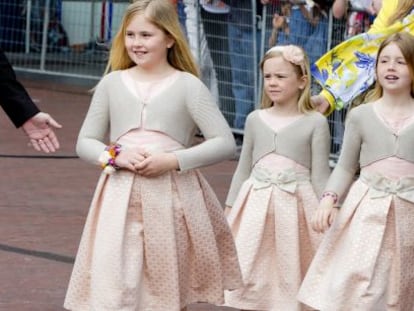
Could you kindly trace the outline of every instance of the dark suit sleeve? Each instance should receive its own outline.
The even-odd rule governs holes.
[[[11,65],[3,51],[0,49],[0,104],[10,119],[16,127],[19,127],[40,111],[36,105],[33,102],[25,89],[21,83],[17,81],[15,73]]]

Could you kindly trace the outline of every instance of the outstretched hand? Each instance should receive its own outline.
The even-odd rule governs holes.
[[[40,112],[25,122],[22,126],[23,130],[30,140],[30,144],[36,149],[34,150],[46,152],[44,153],[54,152],[60,147],[59,142],[56,135],[52,129],[58,129],[63,127],[58,123],[48,114],[43,112]]]

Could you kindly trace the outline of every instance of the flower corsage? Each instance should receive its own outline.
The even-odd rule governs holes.
[[[115,172],[115,171],[120,168],[115,164],[115,159],[119,154],[121,151],[121,145],[117,144],[112,144],[108,146],[107,146],[100,156],[99,161],[103,170],[106,174],[111,174]]]

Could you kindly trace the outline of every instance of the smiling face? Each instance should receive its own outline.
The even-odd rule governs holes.
[[[300,77],[295,69],[294,65],[287,61],[280,55],[267,59],[263,64],[264,90],[266,94],[274,104],[283,105],[297,105],[301,92],[305,87],[307,82],[306,77],[302,76]]]
[[[140,67],[147,70],[150,70],[168,64],[167,55],[168,49],[174,44],[174,40],[161,29],[152,23],[146,18],[144,13],[139,13],[132,18],[130,23],[127,25],[125,33],[125,46],[128,54],[132,61]]]
[[[408,65],[398,45],[394,43],[390,43],[390,44],[384,47],[380,53],[378,57],[377,66],[377,78],[384,91],[394,94],[399,94],[402,92],[411,92],[412,82],[412,76]]]

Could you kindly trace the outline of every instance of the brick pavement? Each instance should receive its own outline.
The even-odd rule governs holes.
[[[77,158],[74,151],[76,137],[90,100],[90,96],[83,87],[69,90],[48,82],[24,81],[31,96],[37,100],[40,108],[54,116],[65,127],[57,132],[62,146],[59,152],[49,157],[36,152],[27,146],[27,139],[21,131],[14,129],[4,113],[0,113],[0,280],[0,311],[63,311],[62,305],[66,289],[88,208],[99,173],[97,168],[85,163]],[[223,203],[231,177],[237,163],[236,161],[226,161],[219,164],[202,169]],[[215,307],[210,305],[202,304],[189,307],[189,311],[228,311],[236,309]]]

